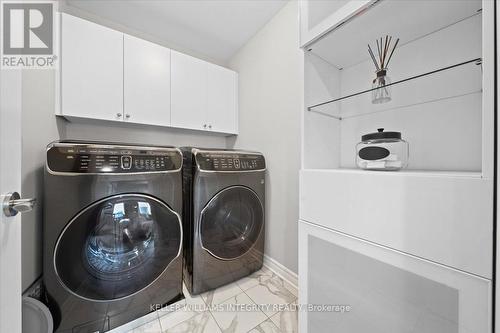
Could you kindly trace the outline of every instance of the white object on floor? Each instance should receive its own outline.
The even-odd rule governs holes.
[[[23,332],[32,333],[53,333],[53,319],[51,314],[49,310],[46,305],[35,299],[31,297],[23,297],[22,318],[22,322]]]

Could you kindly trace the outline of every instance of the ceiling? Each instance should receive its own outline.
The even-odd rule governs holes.
[[[262,27],[286,4],[288,0],[140,0],[66,0],[66,6],[76,8],[139,32],[150,35],[168,44],[192,51],[196,54],[203,55],[224,64]]]

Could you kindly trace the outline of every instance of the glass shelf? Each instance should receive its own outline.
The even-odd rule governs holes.
[[[423,104],[482,92],[482,80],[481,57],[470,60],[444,67],[420,74],[397,80],[387,85],[391,87],[392,101],[381,104],[371,104],[372,91],[381,88],[367,89],[358,92],[348,93],[342,96],[306,107],[308,111],[315,112],[341,120],[381,112]]]

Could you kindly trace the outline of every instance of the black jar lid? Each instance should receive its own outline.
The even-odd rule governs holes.
[[[367,134],[362,136],[360,140],[364,141],[379,139],[401,139],[401,132],[384,132],[384,128],[379,128],[377,132]]]

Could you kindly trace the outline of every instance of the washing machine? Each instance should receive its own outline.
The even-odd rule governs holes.
[[[198,294],[235,281],[260,269],[263,265],[265,217],[265,180],[266,168],[265,159],[262,154],[253,152],[191,148],[182,148],[184,159],[183,177],[184,185],[184,200],[183,219],[185,234],[184,261],[184,281],[191,294]]]
[[[114,328],[182,298],[182,248],[183,232],[181,219],[182,205],[182,158],[180,150],[170,147],[145,147],[133,145],[67,141],[48,144],[46,155],[44,209],[43,279],[46,291],[46,300],[54,317],[55,332],[103,332]]]

